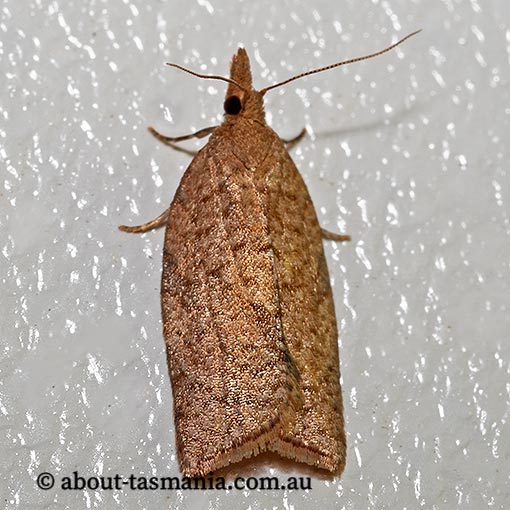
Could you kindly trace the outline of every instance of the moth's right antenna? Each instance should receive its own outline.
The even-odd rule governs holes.
[[[368,55],[354,58],[333,64],[317,69],[305,72],[278,83],[262,89],[259,91],[263,96],[268,91],[277,87],[279,87],[293,81],[306,76],[324,71],[344,65],[372,58],[388,52],[422,30],[420,29],[409,34],[400,40],[384,49]]]

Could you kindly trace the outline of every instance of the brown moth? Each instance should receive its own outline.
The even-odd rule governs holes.
[[[339,474],[345,466],[346,448],[335,313],[322,239],[347,240],[348,236],[332,234],[321,229],[308,191],[282,140],[265,122],[262,97],[269,90],[303,76],[384,53],[415,33],[382,51],[308,72],[259,91],[253,88],[249,60],[245,50],[241,47],[231,61],[230,78],[199,75],[174,64],[169,64],[199,76],[229,82],[224,105],[225,119],[220,126],[204,129],[192,135],[175,138],[165,137],[150,129],[156,137],[166,143],[210,135],[209,141],[196,155],[184,174],[170,207],[155,220],[137,227],[118,227],[127,232],[143,232],[166,225],[164,245],[161,296],[164,335],[173,394],[178,459],[183,474],[191,477],[202,476],[229,464],[265,451],[274,451],[282,456]]]

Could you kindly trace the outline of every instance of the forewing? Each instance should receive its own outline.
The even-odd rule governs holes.
[[[283,337],[272,248],[264,201],[253,181],[254,172],[231,154],[227,137],[217,132],[195,158],[184,175],[171,207],[165,235],[161,297],[164,331],[173,393],[178,455],[183,473],[189,476],[198,476],[265,449],[278,433],[277,423],[292,421],[292,403],[298,393],[295,369]]]
[[[304,395],[304,405],[299,409],[295,422],[288,422],[282,431],[279,439],[273,443],[272,448],[285,456],[336,472],[341,472],[345,464],[345,438],[341,389],[339,382],[339,366],[337,328],[328,271],[323,249],[321,231],[312,202],[305,184],[282,143],[278,140],[273,149],[273,154],[266,159],[265,168],[260,168],[260,176],[257,180],[259,188],[265,190],[268,223],[271,243],[274,253],[283,328],[286,342],[300,374],[300,385]]]

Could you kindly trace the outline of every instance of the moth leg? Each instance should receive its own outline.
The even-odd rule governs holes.
[[[325,229],[321,228],[322,237],[327,240],[340,241],[338,242],[350,241],[352,236],[348,235],[343,235],[332,232]]]
[[[149,231],[155,229],[162,227],[166,222],[168,218],[170,207],[167,209],[156,218],[144,224],[136,226],[132,226],[120,225],[119,230],[130,233],[144,233]]]
[[[163,143],[167,144],[171,144],[177,142],[184,141],[193,138],[197,138],[199,139],[207,136],[213,132],[218,126],[210,126],[190,134],[177,137],[171,137],[165,136],[161,134],[153,128],[149,126],[148,130],[153,136]]]
[[[304,127],[297,136],[294,137],[290,139],[282,139],[283,143],[289,145],[293,145],[300,141],[305,135],[307,133],[306,128],[307,127]]]

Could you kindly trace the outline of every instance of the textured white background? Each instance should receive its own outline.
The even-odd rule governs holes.
[[[182,509],[186,508],[459,509],[509,508],[510,299],[510,87],[510,30],[507,1],[445,0],[237,1],[3,0],[1,9],[0,190],[0,508]],[[263,491],[225,492],[113,492],[38,490],[33,479],[44,470],[61,477],[78,470],[82,475],[177,475],[170,392],[160,322],[159,289],[163,231],[133,237],[117,230],[118,223],[138,223],[151,219],[167,207],[190,157],[160,145],[144,129],[150,124],[169,134],[183,134],[221,120],[224,84],[199,80],[162,65],[168,59],[208,73],[227,74],[230,57],[241,43],[251,55],[255,86],[262,87],[304,70],[379,49],[418,27],[425,31],[389,55],[303,80],[267,95],[268,120],[282,137],[294,136],[305,124],[311,134],[292,153],[308,184],[323,227],[352,234],[353,243],[326,246],[341,334],[341,362],[348,443],[348,465],[341,480],[313,479],[311,492]],[[252,468],[259,476],[272,473],[270,464]]]

